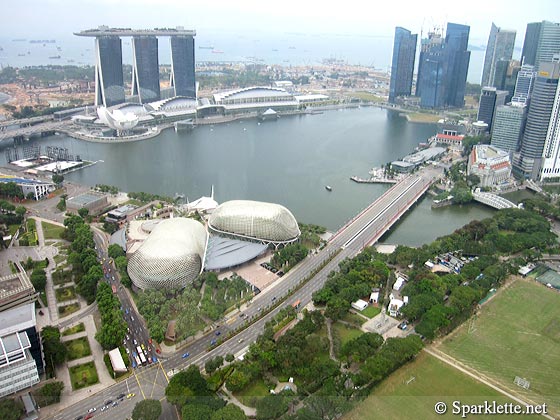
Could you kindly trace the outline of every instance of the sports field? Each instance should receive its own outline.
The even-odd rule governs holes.
[[[429,419],[462,418],[452,414],[453,401],[459,401],[463,404],[482,404],[486,401],[495,401],[499,403],[513,402],[492,389],[430,355],[422,351],[415,361],[402,367],[379,385],[368,398],[348,414],[344,416],[344,420],[409,419]],[[434,407],[437,402],[444,402],[448,409],[445,415],[436,415]],[[467,418],[486,419],[496,418],[496,416],[478,415]],[[515,419],[538,419],[538,416],[530,416],[518,415]],[[497,417],[508,418],[506,415]]]
[[[496,296],[481,308],[478,315],[465,323],[459,329],[444,340],[439,349],[467,366],[500,383],[500,387],[511,390],[525,400],[531,400],[538,403],[546,402],[550,406],[549,414],[560,416],[560,293],[537,283],[531,279],[518,279],[511,286],[499,291]],[[530,389],[526,390],[512,383],[517,375],[530,381]]]

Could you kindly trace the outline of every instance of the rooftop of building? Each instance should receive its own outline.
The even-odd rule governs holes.
[[[24,185],[22,184],[29,185],[43,184],[46,185],[55,185],[52,183],[46,182],[38,180],[18,177],[15,176],[2,174],[0,172],[0,182],[2,183],[6,183],[13,182],[19,185]]]
[[[74,35],[88,37],[111,36],[124,36],[128,37],[133,36],[196,36],[196,30],[188,30],[180,26],[173,28],[136,29],[128,28],[111,28],[107,26],[100,26],[95,29],[89,29],[74,33]]]
[[[21,300],[26,301],[30,295],[34,295],[35,291],[33,286],[26,273],[18,273],[0,277],[0,310],[6,307],[11,307],[12,303],[16,303]]]
[[[484,144],[482,145],[476,145],[474,148],[477,160],[488,160],[499,159],[509,157],[509,153],[503,150],[491,145]]]
[[[107,196],[106,195],[106,194],[99,193],[91,191],[68,199],[68,203],[77,204],[75,205],[83,206],[97,201]]]
[[[285,99],[295,100],[292,94],[281,88],[277,88],[264,86],[258,86],[254,87],[243,88],[214,94],[214,99],[216,103],[218,103],[224,100],[229,99],[264,98],[269,97],[277,97],[282,96],[287,98]]]

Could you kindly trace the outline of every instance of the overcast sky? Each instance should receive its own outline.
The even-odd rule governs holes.
[[[264,35],[291,32],[310,34],[340,34],[393,37],[394,26],[402,26],[414,32],[426,31],[435,25],[443,26],[447,21],[471,25],[471,43],[478,45],[486,42],[492,20],[501,28],[517,30],[516,44],[521,46],[527,23],[544,20],[560,21],[560,10],[553,0],[449,0],[400,0],[392,1],[356,0],[334,1],[322,0],[285,0],[281,1],[259,0],[31,0],[0,0],[0,8],[3,17],[0,33],[3,37],[61,37],[83,29],[93,28],[103,24],[118,27],[145,28],[182,26],[197,30],[198,34],[208,36],[213,32]]]

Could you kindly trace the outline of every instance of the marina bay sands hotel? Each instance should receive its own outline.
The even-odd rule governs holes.
[[[156,101],[161,99],[159,76],[158,45],[158,37],[169,37],[171,48],[171,70],[170,83],[172,90],[172,96],[179,96],[191,98],[196,98],[195,68],[194,37],[197,33],[193,30],[186,30],[182,27],[147,30],[135,30],[128,28],[111,28],[104,26],[75,33],[76,36],[95,37],[95,82],[96,88],[95,105],[108,107],[125,102],[125,90],[123,80],[122,49],[121,37],[132,37],[133,61],[131,94],[137,96],[140,103],[146,103]]]

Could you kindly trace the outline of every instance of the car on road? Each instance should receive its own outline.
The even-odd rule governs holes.
[[[130,354],[130,351],[128,347],[125,348],[127,354]]]
[[[154,363],[158,361],[158,360],[154,355],[153,357],[153,361]]]
[[[242,343],[244,340],[245,339],[242,338],[238,339],[238,343]]]
[[[89,409],[88,412],[88,413],[92,413],[96,411],[96,407],[93,407]]]
[[[405,321],[401,322],[398,326],[398,328],[404,331],[406,330],[408,325],[407,321]]]
[[[88,420],[92,418],[93,418],[93,414],[89,413],[91,414],[87,414],[84,419],[84,420]]]
[[[117,399],[121,400],[126,396],[124,395],[126,394],[122,393],[118,395],[117,398]]]
[[[214,339],[212,341],[211,339],[210,345],[212,346],[216,345],[217,341],[218,340]]]
[[[144,344],[142,342],[141,346],[142,350],[146,350],[146,348]]]
[[[109,406],[113,401],[114,400],[108,400],[105,402],[105,406]]]
[[[118,405],[118,401],[115,401],[112,403],[112,407],[114,407]]]
[[[83,416],[79,416],[74,420],[82,420],[83,418]]]
[[[135,393],[130,393],[126,395],[126,398],[129,399],[134,397],[135,395]]]
[[[133,341],[135,346],[139,345],[138,344],[137,340],[135,338]]]
[[[186,358],[190,356],[191,355],[187,352],[188,353],[184,353],[182,356],[182,358]]]
[[[150,357],[148,357],[148,363],[151,364],[152,362],[152,358]]]
[[[220,331],[216,331],[215,334],[217,336],[218,336],[222,333]]]

